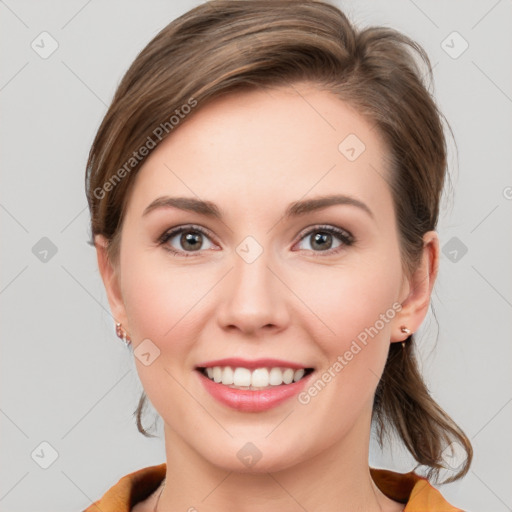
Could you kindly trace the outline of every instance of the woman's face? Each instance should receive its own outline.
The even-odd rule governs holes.
[[[402,271],[397,228],[385,164],[386,148],[376,129],[335,96],[304,84],[276,89],[234,93],[201,107],[152,152],[138,174],[130,196],[122,229],[119,266],[119,302],[108,292],[115,318],[122,322],[132,341],[138,373],[148,397],[165,423],[166,436],[212,464],[232,470],[266,471],[283,469],[315,457],[327,449],[366,449],[373,399],[391,342],[403,340],[400,306],[411,289]],[[229,383],[233,373],[240,386],[251,383],[267,391],[242,390],[211,381],[203,372]],[[314,369],[295,384],[277,384],[301,376],[301,369]],[[319,208],[315,200],[334,196],[338,198]]]

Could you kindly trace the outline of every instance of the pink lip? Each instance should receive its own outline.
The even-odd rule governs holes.
[[[236,367],[241,367],[250,369],[274,367],[285,367],[295,369],[309,368],[307,366],[288,361],[268,358],[252,360],[248,360],[240,358],[227,358],[201,363],[196,365],[196,368],[204,368],[218,366],[223,367],[227,366]]]
[[[263,390],[257,391],[235,389],[211,380],[199,371],[196,371],[205,389],[217,400],[223,404],[242,412],[262,412],[275,407],[290,398],[296,395],[303,389],[313,373],[309,374],[298,381],[287,385],[274,386]],[[288,366],[290,363],[277,365],[274,361],[270,366]],[[238,361],[235,366],[247,367]],[[215,366],[230,366],[230,364],[215,364]],[[266,364],[260,365],[262,360],[260,360],[257,367],[265,367]]]

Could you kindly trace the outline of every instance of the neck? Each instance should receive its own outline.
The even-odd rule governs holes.
[[[360,424],[356,425],[339,440],[311,458],[304,455],[303,460],[284,469],[245,473],[219,467],[202,457],[174,431],[165,426],[165,435],[167,462],[165,485],[158,501],[158,512],[170,510],[180,510],[208,512],[219,511],[253,512],[268,509],[268,503],[272,501],[272,508],[281,512],[296,512],[299,507],[305,510],[322,510],[328,512],[376,512],[402,509],[392,506],[397,504],[382,494],[373,481],[369,471],[368,457],[370,430],[370,418],[366,416]]]

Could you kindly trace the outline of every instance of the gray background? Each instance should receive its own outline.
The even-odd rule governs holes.
[[[66,0],[56,1],[0,0],[1,37],[1,159],[0,218],[2,233],[2,257],[0,281],[1,326],[1,446],[0,511],[81,511],[128,472],[165,461],[163,439],[147,439],[138,433],[132,416],[141,388],[130,353],[114,335],[114,326],[96,264],[94,249],[88,245],[88,214],[83,183],[87,151],[119,81],[136,54],[165,24],[200,2]],[[425,47],[435,67],[435,94],[455,133],[459,154],[451,150],[450,165],[455,193],[445,201],[439,229],[443,250],[440,273],[433,300],[440,327],[437,343],[435,322],[426,322],[421,341],[424,373],[432,394],[470,436],[475,449],[474,465],[462,481],[440,487],[445,497],[455,505],[470,511],[502,512],[512,510],[511,469],[511,315],[512,101],[512,4],[510,0],[473,2],[397,0],[390,2],[339,2],[357,24],[389,25],[413,37]],[[380,453],[372,442],[372,463],[400,471],[411,470],[411,460],[401,450]],[[52,39],[39,35],[46,30],[59,45],[54,53],[43,59],[40,53],[51,49]],[[456,30],[470,46],[459,56],[465,42],[451,33]],[[46,470],[40,467],[52,463],[52,449],[59,456]],[[147,414],[145,424],[150,425],[153,415]]]

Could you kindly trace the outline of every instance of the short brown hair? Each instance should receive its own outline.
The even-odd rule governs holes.
[[[141,51],[123,78],[94,140],[87,163],[86,188],[91,217],[91,243],[97,233],[106,236],[110,261],[117,262],[121,226],[129,192],[137,172],[145,158],[137,158],[126,167],[135,152],[155,138],[155,127],[164,125],[167,137],[187,119],[180,115],[176,125],[169,121],[194,101],[198,110],[209,100],[236,89],[280,86],[305,81],[331,92],[352,106],[378,129],[389,149],[392,191],[404,267],[409,272],[415,268],[422,254],[424,233],[436,228],[446,169],[446,145],[441,114],[425,84],[419,63],[424,64],[432,80],[432,68],[428,57],[420,45],[398,31],[383,27],[355,28],[337,7],[321,1],[271,0],[215,0],[196,7],[170,23]],[[437,477],[442,466],[442,450],[454,440],[461,445],[468,456],[459,471],[444,481],[449,482],[466,475],[472,460],[472,446],[465,434],[431,397],[418,369],[411,336],[403,349],[400,343],[391,343],[385,368],[375,394],[373,413],[381,446],[388,425],[394,429],[418,463],[427,467],[429,478]],[[140,421],[146,398],[143,392],[136,411],[138,430],[149,436]]]

